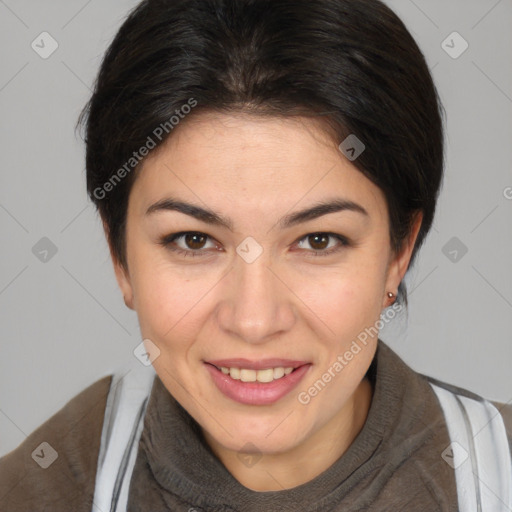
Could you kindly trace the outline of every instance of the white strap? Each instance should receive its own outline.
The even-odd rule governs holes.
[[[107,400],[99,453],[92,512],[125,512],[130,480],[127,473],[127,468],[131,476],[135,461],[139,439],[142,431],[144,414],[147,406],[148,399],[155,376],[153,366],[127,369],[123,372],[114,374],[112,380]]]
[[[443,409],[453,449],[453,458],[459,506],[459,512],[512,512],[512,465],[506,431],[502,418],[497,409],[487,401],[477,401],[454,393],[431,383]],[[131,476],[137,455],[138,442],[142,433],[144,416],[155,375],[154,368],[150,366],[127,370],[123,373],[117,373],[113,377],[107,400],[99,454],[92,512],[125,512]]]
[[[484,400],[480,401],[456,394],[435,384],[430,383],[442,406],[451,442],[453,460],[451,464],[455,470],[459,508],[459,512],[512,512],[512,463],[505,426],[499,411],[489,402]]]

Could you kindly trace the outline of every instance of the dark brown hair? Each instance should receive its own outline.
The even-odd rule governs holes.
[[[171,134],[177,119],[206,110],[223,112],[244,111],[263,115],[286,116],[298,115],[321,116],[338,145],[351,133],[365,144],[365,151],[352,163],[384,192],[388,205],[391,243],[394,250],[399,250],[410,229],[415,213],[423,212],[423,219],[411,263],[431,226],[443,175],[444,154],[442,106],[423,54],[402,22],[386,5],[377,0],[145,0],[130,12],[104,56],[91,98],[80,115],[77,126],[85,126],[87,190],[106,227],[113,256],[126,268],[125,226],[129,194],[141,162],[141,148],[160,146]],[[406,289],[401,282],[398,299],[407,304]]]

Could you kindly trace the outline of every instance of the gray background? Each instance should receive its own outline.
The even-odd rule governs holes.
[[[117,287],[99,219],[86,197],[83,144],[73,131],[77,117],[88,96],[103,53],[129,9],[138,3],[133,0],[51,0],[0,0],[0,41],[3,55],[0,70],[0,134],[2,143],[0,177],[0,229],[2,240],[0,276],[0,455],[10,451],[73,396],[99,378],[124,365],[140,364],[131,353],[141,340],[135,313],[126,308]],[[512,359],[512,115],[512,0],[389,0],[389,4],[404,21],[426,55],[447,112],[447,160],[445,180],[434,225],[418,261],[407,277],[410,294],[409,320],[397,319],[380,334],[414,369],[501,401],[512,401],[512,380],[510,366]],[[441,46],[451,32],[458,31],[470,47],[455,60]],[[60,46],[45,60],[30,45],[45,30]],[[46,236],[58,249],[42,262],[33,248]],[[454,52],[461,48],[461,40],[447,41]]]

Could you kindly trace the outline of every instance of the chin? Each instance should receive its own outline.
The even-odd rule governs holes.
[[[220,444],[227,449],[235,451],[252,451],[269,454],[285,452],[302,442],[307,435],[308,430],[303,422],[299,425],[293,424],[286,419],[289,413],[282,413],[273,415],[266,414],[257,418],[240,415],[223,422],[220,426],[210,422],[202,427]]]

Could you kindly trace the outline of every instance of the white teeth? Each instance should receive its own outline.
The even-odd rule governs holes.
[[[236,380],[240,380],[243,382],[255,382],[268,383],[288,375],[293,371],[294,367],[279,367],[260,370],[237,368],[220,367],[221,372],[226,375],[227,375]]]
[[[265,383],[272,382],[274,379],[274,371],[271,367],[270,369],[260,370],[257,372],[256,377],[259,383],[260,382]]]
[[[278,379],[284,376],[285,372],[285,371],[283,367],[278,367],[273,370],[273,377],[274,379]]]
[[[240,372],[240,380],[243,382],[255,382],[257,378],[257,374],[255,370],[249,369],[241,369]]]

